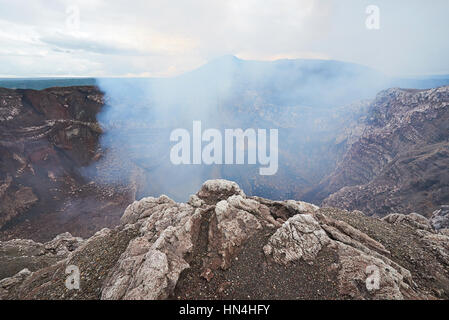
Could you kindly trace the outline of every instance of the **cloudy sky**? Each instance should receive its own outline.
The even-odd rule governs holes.
[[[260,1],[252,0],[164,0],[0,0],[0,77],[79,76],[171,76],[193,69],[210,60],[230,53],[244,59],[271,60],[283,58],[310,58],[342,60],[367,65],[391,75],[449,74],[449,42],[447,37],[449,28],[449,0],[424,1],[420,0],[277,0]],[[379,7],[379,29],[368,29],[365,24],[368,17],[366,10],[370,4]]]

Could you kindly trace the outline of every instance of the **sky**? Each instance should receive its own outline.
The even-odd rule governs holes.
[[[193,69],[217,57],[231,54],[243,59],[262,60],[273,60],[287,58],[330,59],[358,63],[374,68],[389,75],[411,75],[449,74],[449,43],[447,35],[449,28],[449,0],[424,1],[420,0],[257,0],[189,0],[158,0],[0,0],[0,77],[84,76],[89,77],[164,77],[177,75]],[[373,19],[378,23],[374,29],[367,27],[367,19],[372,25]],[[366,10],[370,6],[377,6],[378,14]]]

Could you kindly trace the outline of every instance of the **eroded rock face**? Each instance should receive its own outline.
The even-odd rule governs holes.
[[[195,209],[189,205],[176,203],[164,196],[158,198],[146,198],[129,206],[121,220],[131,222],[140,230],[140,236],[132,240],[112,270],[103,287],[101,299],[163,299],[168,297],[173,290],[181,272],[190,266],[185,260],[185,256],[193,251],[194,240],[197,236],[197,227],[201,218],[200,209]]]
[[[96,117],[103,107],[103,93],[93,86],[51,88],[43,90],[17,90],[0,88],[0,239],[7,240],[20,236],[43,242],[47,241],[60,233],[67,231],[80,236],[87,237],[103,227],[117,225],[122,214],[127,205],[134,200],[131,188],[120,188],[91,181],[82,174],[81,169],[101,158],[103,153],[99,147],[99,138],[102,132]]]
[[[366,116],[361,119],[347,139],[348,149],[333,172],[320,183],[306,198],[319,204],[322,200],[322,205],[350,210],[361,210],[367,214],[385,215],[394,212],[402,213],[417,212],[428,217],[441,205],[447,204],[449,200],[449,172],[447,168],[449,164],[449,132],[447,124],[449,123],[449,86],[425,90],[389,89],[379,93],[368,109]]]
[[[365,216],[360,212],[318,207],[303,202],[291,201],[273,201],[256,197],[247,197],[234,182],[222,180],[206,182],[198,193],[190,198],[189,203],[177,203],[165,196],[144,198],[131,204],[122,216],[122,224],[113,230],[104,229],[85,241],[80,242],[79,246],[57,262],[38,270],[24,270],[0,281],[0,297],[4,299],[34,299],[38,298],[71,299],[108,299],[225,298],[246,296],[251,298],[270,297],[282,298],[399,299],[422,299],[449,298],[448,236],[434,229],[425,217],[414,215],[407,216],[393,215],[381,220]],[[70,290],[65,287],[65,268],[71,264],[80,269],[80,290]],[[58,254],[61,241],[70,240],[66,234],[54,240],[48,247]],[[22,240],[16,240],[19,247]]]

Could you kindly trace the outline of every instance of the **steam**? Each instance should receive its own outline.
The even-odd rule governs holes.
[[[140,184],[138,197],[165,194],[175,199],[184,201],[197,190],[206,179],[225,178],[236,180],[247,193],[278,198],[299,197],[298,190],[319,181],[332,166],[335,159],[322,159],[335,144],[336,136],[350,120],[357,116],[361,110],[343,107],[356,101],[373,97],[380,90],[388,87],[392,80],[371,69],[358,65],[334,61],[314,60],[281,60],[272,62],[244,61],[232,56],[227,56],[211,62],[198,69],[174,78],[132,79],[98,79],[98,85],[105,94],[106,106],[97,118],[104,130],[101,140],[101,145],[104,155],[99,165],[104,170],[88,170],[90,174],[109,183],[128,183],[137,176]],[[201,121],[203,129],[216,129],[222,132],[226,129],[279,129],[279,171],[273,176],[261,177],[258,172],[259,166],[254,164],[174,165],[170,160],[170,149],[174,144],[170,139],[170,133],[177,128],[191,129],[193,121]]]

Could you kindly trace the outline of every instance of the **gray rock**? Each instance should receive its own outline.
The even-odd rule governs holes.
[[[441,205],[440,208],[434,211],[430,219],[430,223],[435,230],[441,230],[439,229],[449,228],[449,205]]]
[[[302,298],[316,298],[312,290],[303,290],[304,280],[308,287],[317,289],[320,298],[385,299],[429,299],[447,297],[449,292],[448,255],[448,236],[427,229],[426,218],[416,214],[408,216],[393,215],[383,220],[364,216],[361,212],[350,212],[293,201],[274,201],[245,195],[235,183],[223,180],[206,182],[198,193],[187,203],[177,203],[165,196],[144,198],[129,205],[122,217],[122,224],[114,229],[103,229],[85,241],[64,234],[45,244],[37,244],[28,240],[14,240],[8,243],[11,252],[30,251],[32,256],[42,256],[48,263],[33,272],[24,270],[0,281],[0,299],[166,299],[180,296],[186,298],[216,298],[231,292],[234,298],[244,295],[271,297],[296,296],[299,291]],[[68,290],[64,285],[66,266],[77,265],[81,274],[80,290]],[[60,258],[56,261],[49,260],[54,254]],[[410,232],[410,221],[417,232]],[[402,258],[406,251],[408,259]],[[425,266],[420,264],[424,258]]]
[[[57,236],[52,240],[45,243],[41,243],[30,240],[17,239],[6,241],[0,241],[0,259],[1,263],[0,274],[0,279],[11,276],[15,274],[22,269],[27,268],[32,271],[51,265],[67,257],[69,253],[74,251],[83,243],[83,239],[78,237],[74,237],[69,233],[65,233]]]

